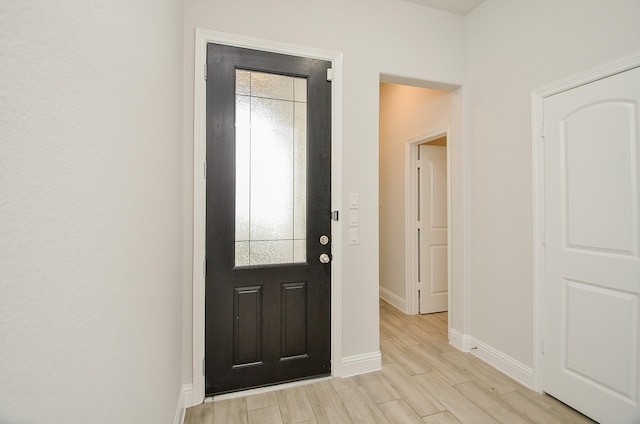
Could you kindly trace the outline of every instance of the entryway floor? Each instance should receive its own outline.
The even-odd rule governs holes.
[[[283,424],[302,423],[311,424],[368,423],[463,424],[467,423],[538,424],[585,424],[594,422],[551,397],[533,392],[472,355],[458,350],[447,343],[447,313],[408,316],[381,300],[380,309],[380,333],[383,371],[342,379],[338,378],[271,392],[201,404],[186,410],[185,424]]]

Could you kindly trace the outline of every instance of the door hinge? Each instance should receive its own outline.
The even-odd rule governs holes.
[[[203,262],[203,276],[206,277],[207,271],[207,266],[206,259],[204,259]]]
[[[547,137],[546,136],[546,127],[544,123],[541,123],[540,126],[540,136],[543,138]]]
[[[421,282],[417,282],[417,286],[416,284],[418,291],[420,291],[422,290],[422,284]]]
[[[546,230],[542,230],[541,233],[541,244],[544,246],[548,245],[547,244],[547,232]]]
[[[204,66],[204,80],[207,81],[208,75],[208,64],[205,63]]]
[[[331,212],[331,219],[334,221],[338,221],[339,219],[339,211],[336,210]]]
[[[207,177],[207,162],[205,161],[203,165],[204,165],[203,168],[204,168],[203,171],[203,176],[205,180]]]
[[[421,160],[417,160],[416,163],[418,169],[420,169],[422,164]]]
[[[543,338],[540,342],[540,354],[544,354],[545,352],[545,346],[546,340],[544,339]]]
[[[205,358],[203,358],[202,363],[202,375],[205,376]]]
[[[334,70],[332,68],[328,68],[327,71],[327,81],[332,82],[334,78]]]

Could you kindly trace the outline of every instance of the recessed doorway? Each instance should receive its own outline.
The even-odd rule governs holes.
[[[448,135],[452,112],[452,92],[405,85],[380,83],[380,201],[379,205],[380,255],[380,298],[407,314],[418,314],[418,236],[417,232],[418,196],[418,174],[413,165],[417,160],[419,145],[439,139],[450,141]],[[450,255],[447,254],[444,276],[448,287]],[[447,203],[444,207],[445,221],[449,222],[450,209]],[[444,197],[448,203],[450,189],[445,188]],[[446,155],[445,170],[450,155]],[[444,179],[448,180],[448,172]]]

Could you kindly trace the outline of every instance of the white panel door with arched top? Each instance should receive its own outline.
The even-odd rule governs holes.
[[[640,336],[639,313],[640,286],[639,217],[639,177],[640,67],[548,97],[544,101],[544,123],[546,130],[544,141],[545,209],[546,231],[544,299],[545,305],[544,333],[545,340],[543,390],[603,424],[623,424],[640,423],[640,365],[639,348]]]

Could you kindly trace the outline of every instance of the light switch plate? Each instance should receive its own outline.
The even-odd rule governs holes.
[[[359,193],[349,193],[349,208],[352,209],[358,209],[359,207]]]
[[[347,224],[351,227],[357,227],[359,224],[359,211],[357,210],[349,210],[349,224]]]
[[[359,244],[359,232],[358,228],[350,228],[349,231],[349,244],[351,245],[355,245]]]

